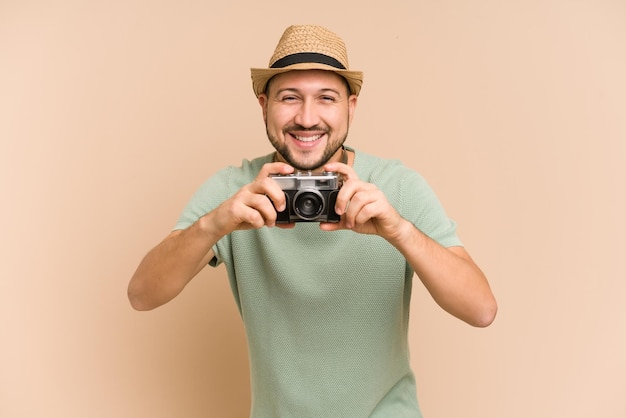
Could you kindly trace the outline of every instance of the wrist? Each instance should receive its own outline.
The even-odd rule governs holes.
[[[213,211],[201,216],[196,223],[199,233],[209,241],[213,244],[220,240],[224,236],[230,232],[222,232],[220,227],[216,222],[216,217]]]
[[[408,225],[406,225],[410,223],[403,218],[399,216],[398,222],[389,230],[392,232],[385,237],[393,246],[398,247],[407,241],[406,240],[410,237],[410,231]]]
[[[396,228],[394,228],[394,232],[387,240],[403,254],[407,248],[414,248],[418,247],[420,242],[425,235],[409,221],[403,218],[399,218],[401,219]]]

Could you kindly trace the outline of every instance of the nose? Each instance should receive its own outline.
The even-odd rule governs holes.
[[[294,120],[294,122],[301,126],[305,128],[310,128],[316,126],[320,122],[319,115],[316,108],[314,101],[309,99],[303,101],[296,114]]]

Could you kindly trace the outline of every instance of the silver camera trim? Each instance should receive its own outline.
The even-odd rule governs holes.
[[[289,196],[287,213],[289,214],[289,219],[296,222],[299,220],[309,222],[314,222],[319,220],[328,221],[329,210],[328,205],[329,196],[324,195],[340,189],[342,184],[341,175],[335,172],[315,172],[307,171],[284,175],[278,174],[271,174],[270,177],[274,179],[282,190]],[[301,211],[296,209],[296,203],[299,197],[305,193],[311,193],[320,198],[321,208],[317,211],[315,216],[302,215]]]
[[[334,172],[323,172],[319,173],[305,172],[296,172],[298,173],[283,175],[269,175],[278,182],[282,190],[297,190],[307,188],[314,188],[318,190],[332,190],[339,189],[341,185],[339,174]]]

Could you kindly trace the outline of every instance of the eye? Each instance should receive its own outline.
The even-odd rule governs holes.
[[[337,99],[333,96],[329,95],[323,95],[319,97],[322,102],[330,103],[334,103],[336,100]]]
[[[290,102],[294,102],[298,100],[298,97],[294,95],[282,95],[284,96],[280,97],[280,101],[290,103]]]

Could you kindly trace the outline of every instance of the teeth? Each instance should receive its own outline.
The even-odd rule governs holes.
[[[306,136],[306,137],[294,135],[294,136],[298,141],[307,142],[312,142],[317,140],[322,137],[321,133],[320,135],[310,136]]]

